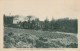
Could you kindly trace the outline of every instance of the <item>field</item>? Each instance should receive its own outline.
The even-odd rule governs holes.
[[[4,27],[4,48],[77,48],[78,47],[78,43],[77,34],[73,33],[57,32],[59,31],[50,32],[48,31],[37,30],[23,29],[14,28],[8,27]]]

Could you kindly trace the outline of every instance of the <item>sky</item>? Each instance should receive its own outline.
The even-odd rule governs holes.
[[[39,18],[41,20],[47,19],[46,18],[46,17],[50,20],[51,20],[53,16],[54,19],[64,18],[67,17],[75,19],[76,17],[77,19],[77,8],[75,0],[3,0],[3,6],[4,12],[3,10],[4,14],[9,15],[10,12],[12,16],[13,15],[21,15],[25,16],[32,15]]]

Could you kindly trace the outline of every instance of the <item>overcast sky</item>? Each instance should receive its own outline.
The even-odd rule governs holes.
[[[4,14],[9,15],[10,12],[12,16],[13,15],[24,15],[22,16],[32,15],[37,17],[41,20],[44,20],[46,17],[50,19],[53,17],[55,19],[67,17],[73,18],[77,18],[77,9],[75,0],[6,0],[2,3],[4,3]]]

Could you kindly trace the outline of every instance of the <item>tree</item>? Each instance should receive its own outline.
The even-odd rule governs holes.
[[[44,21],[44,28],[42,29],[47,30],[49,29],[49,19],[47,17]]]
[[[31,23],[31,29],[34,29],[35,27],[35,22],[36,24],[35,20],[32,20]]]
[[[23,28],[27,29],[28,27],[28,22],[26,21],[24,21],[22,25],[23,27]]]
[[[52,20],[50,22],[50,28],[51,30],[55,29],[55,21],[52,17]]]
[[[35,28],[37,31],[40,27],[40,25],[39,18],[36,18],[35,21]]]
[[[28,28],[31,29],[31,20],[32,16],[30,15],[31,16],[27,16],[28,20]]]

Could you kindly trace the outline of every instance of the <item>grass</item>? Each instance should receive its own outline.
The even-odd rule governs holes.
[[[66,34],[62,33],[52,32],[47,31],[35,30],[24,29],[12,28],[8,27],[4,27],[4,47],[7,48],[15,48],[13,47],[20,48],[36,48],[34,47],[39,48],[77,48],[78,44],[77,46],[78,43],[77,38],[77,34],[71,33],[72,34],[64,33]]]

